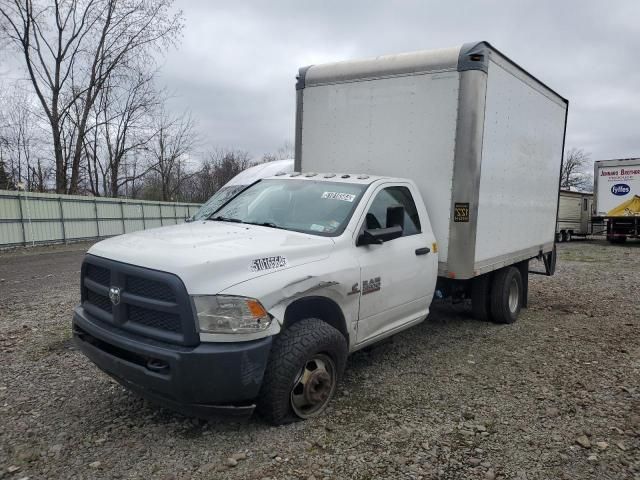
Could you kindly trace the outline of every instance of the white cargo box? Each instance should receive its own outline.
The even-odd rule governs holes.
[[[559,185],[568,102],[484,41],[443,50],[425,51],[300,68],[297,87],[296,144],[296,170],[323,172],[348,172],[411,178],[418,184],[429,214],[439,247],[439,274],[452,278],[468,278],[551,251],[555,238]]]
[[[604,217],[609,216],[608,213],[626,203],[635,196],[640,196],[640,158],[632,158],[628,159],[622,159],[595,161],[594,168],[595,215],[599,217]],[[627,216],[637,215],[634,209],[632,212],[627,212]]]

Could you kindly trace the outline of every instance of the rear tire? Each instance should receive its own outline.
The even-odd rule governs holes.
[[[490,321],[492,317],[491,314],[491,304],[490,293],[491,279],[489,274],[485,274],[474,278],[472,281],[471,294],[472,314],[475,319],[482,321]]]
[[[567,242],[568,236],[566,231],[562,231],[561,234],[561,242]]]
[[[491,284],[491,312],[493,319],[496,323],[510,324],[516,321],[522,307],[523,289],[523,284],[520,272],[516,267],[505,267],[494,274]]]
[[[346,338],[336,329],[319,319],[309,318],[298,321],[275,337],[258,400],[257,409],[258,413],[273,425],[280,425],[320,415],[324,411],[335,392],[337,383],[343,373],[348,353]]]

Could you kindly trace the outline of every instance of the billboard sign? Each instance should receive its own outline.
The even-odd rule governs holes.
[[[640,196],[640,158],[629,163],[616,162],[618,165],[606,165],[608,161],[601,164],[596,163],[596,187],[597,209],[596,215],[601,216],[606,216],[608,212],[633,199],[635,195]]]

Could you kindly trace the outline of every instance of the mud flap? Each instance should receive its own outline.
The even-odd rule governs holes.
[[[543,261],[545,268],[546,276],[550,276],[554,275],[556,269],[557,257],[557,252],[555,242],[552,251],[545,254],[543,254]]]

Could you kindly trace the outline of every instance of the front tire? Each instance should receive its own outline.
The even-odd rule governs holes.
[[[496,323],[500,323],[509,324],[515,322],[520,312],[522,306],[523,290],[523,286],[522,277],[519,270],[514,267],[505,267],[494,274],[491,289],[491,311],[493,319]]]
[[[283,331],[275,337],[259,396],[257,408],[259,414],[273,425],[280,425],[301,419],[316,417],[325,410],[335,392],[337,384],[345,367],[348,350],[346,339],[338,330],[319,319],[310,318],[301,320]]]

